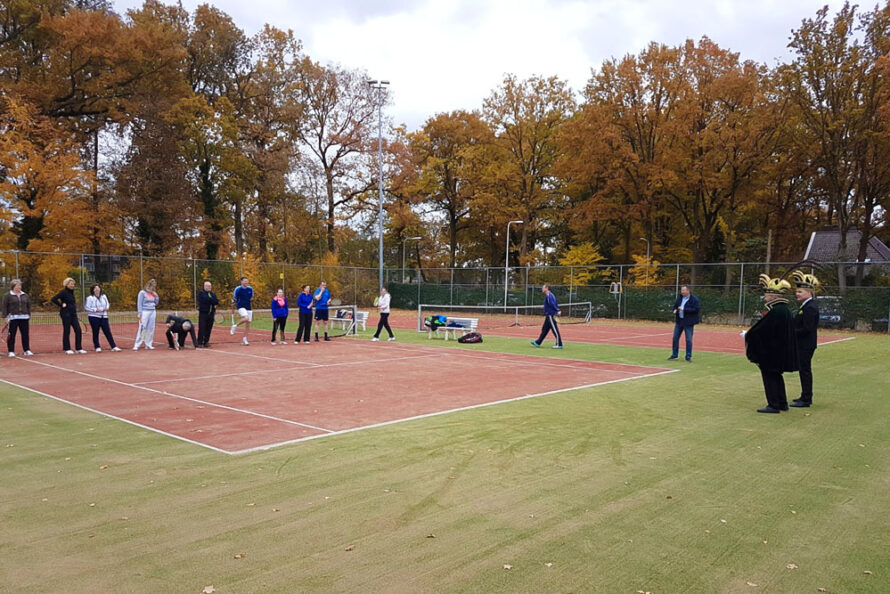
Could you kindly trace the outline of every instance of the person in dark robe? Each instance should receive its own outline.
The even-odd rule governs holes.
[[[789,308],[787,294],[791,288],[789,281],[779,278],[771,278],[765,274],[760,274],[760,283],[764,290],[764,300],[767,310],[761,318],[744,334],[747,358],[760,368],[767,402],[767,406],[756,410],[760,413],[777,413],[788,410],[788,405],[783,374],[785,372],[797,371],[799,365],[793,316]]]
[[[799,304],[798,312],[794,317],[794,321],[799,363],[799,375],[801,387],[800,397],[790,403],[790,407],[811,407],[813,399],[813,384],[812,361],[817,345],[817,331],[819,320],[819,312],[814,295],[818,290],[820,283],[813,274],[807,274],[799,270],[792,273],[792,278],[796,286],[795,297]]]

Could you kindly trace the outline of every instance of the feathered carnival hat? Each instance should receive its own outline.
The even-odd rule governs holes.
[[[792,275],[796,288],[800,288],[815,292],[819,289],[820,283],[816,276],[812,274],[807,274],[799,270],[795,270]]]
[[[772,278],[766,274],[761,274],[759,278],[759,282],[765,293],[772,294],[782,295],[791,289],[791,284],[786,280],[780,277]]]

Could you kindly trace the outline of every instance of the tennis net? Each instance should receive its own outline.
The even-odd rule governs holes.
[[[543,305],[499,306],[494,305],[480,306],[433,304],[420,304],[418,308],[417,331],[426,331],[425,320],[429,317],[435,315],[442,315],[449,319],[454,318],[472,318],[478,320],[478,330],[502,328],[516,326],[539,326],[543,321]],[[560,305],[561,316],[557,319],[560,324],[581,324],[590,322],[593,311],[593,302],[579,302]]]
[[[62,323],[58,313],[41,312],[32,314],[29,324],[30,348],[35,353],[59,352],[62,347]],[[120,348],[133,348],[140,327],[135,311],[116,312],[109,312],[109,325],[115,341]],[[229,332],[232,324],[240,319],[237,312],[233,315],[230,310],[217,310],[209,344],[240,343],[244,336],[243,326],[239,326],[234,335]],[[357,307],[353,305],[337,305],[330,308],[329,336],[336,338],[357,333],[355,322]],[[270,309],[255,309],[248,337],[250,342],[270,342],[272,337],[273,319]],[[154,342],[155,346],[166,346],[166,319],[169,314],[180,316],[191,320],[197,335],[199,318],[197,310],[185,311],[156,311]],[[87,314],[81,311],[78,315],[83,334],[83,349],[93,351],[92,333]],[[299,321],[296,308],[291,308],[285,329],[287,342],[292,341],[296,334]],[[103,350],[109,348],[107,341],[100,330],[99,343]],[[0,345],[0,352],[7,353],[7,345],[4,339]],[[20,337],[16,336],[16,352],[21,350]],[[73,331],[70,344],[74,347]],[[186,345],[191,347],[191,340],[187,339]],[[317,329],[313,322],[313,332]]]

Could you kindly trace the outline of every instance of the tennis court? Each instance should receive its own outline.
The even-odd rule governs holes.
[[[4,362],[4,381],[89,410],[225,453],[235,454],[417,418],[576,389],[669,373],[674,370],[620,364],[476,351],[466,348],[446,348],[371,342],[348,338],[306,345],[255,343],[247,348],[229,343],[202,350],[106,353],[82,356],[48,355]]]

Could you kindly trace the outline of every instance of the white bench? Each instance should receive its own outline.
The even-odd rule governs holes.
[[[366,330],[366,325],[369,315],[369,311],[356,311],[355,318],[355,324],[357,329]],[[341,327],[346,330],[352,322],[352,318],[342,318],[332,317],[328,320],[333,327]]]
[[[441,332],[447,342],[450,333],[457,340],[459,331],[461,336],[477,330],[479,321],[477,318],[447,317],[447,323],[449,325],[437,327],[434,333],[438,336]],[[428,333],[428,339],[432,337],[433,333],[430,329]]]

